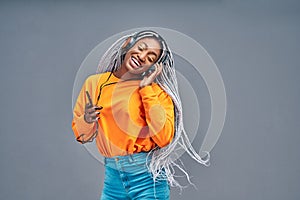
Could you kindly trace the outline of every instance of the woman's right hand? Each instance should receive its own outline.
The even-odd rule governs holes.
[[[102,107],[99,107],[95,105],[93,105],[89,103],[87,103],[85,107],[85,109],[84,120],[88,123],[90,123],[97,122],[100,117],[99,116],[100,112],[98,111],[100,110],[104,107],[100,106]]]

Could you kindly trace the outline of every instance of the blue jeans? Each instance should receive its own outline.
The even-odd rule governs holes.
[[[103,189],[101,197],[101,200],[155,200],[153,199],[162,200],[169,200],[170,192],[170,186],[166,180],[158,180],[154,182],[151,174],[148,170],[146,165],[147,159],[146,160],[147,153],[143,152],[124,156],[118,156],[104,159],[105,163],[105,176]],[[148,162],[150,162],[150,158],[148,158]]]

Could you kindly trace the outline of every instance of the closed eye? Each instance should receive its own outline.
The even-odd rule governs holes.
[[[144,49],[140,46],[138,46],[138,50],[142,51]]]
[[[154,59],[152,57],[148,57],[148,61],[150,62],[154,62]]]

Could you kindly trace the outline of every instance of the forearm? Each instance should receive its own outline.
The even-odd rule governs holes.
[[[150,135],[157,145],[161,147],[168,145],[171,142],[174,135],[174,110],[173,103],[170,97],[164,92],[162,90],[158,92],[153,91],[152,86],[146,86],[140,90],[140,92],[145,111],[145,116],[147,124],[149,128]]]
[[[85,122],[84,117],[83,115],[79,117],[75,116],[74,117],[72,123],[72,127],[76,140],[81,143],[91,142],[96,136],[97,134],[97,122],[93,123],[89,123]]]
[[[92,139],[96,136],[97,126],[98,122],[88,123],[86,122],[84,118],[86,106],[90,101],[87,97],[86,92],[87,91],[94,102],[95,98],[97,89],[97,83],[100,75],[93,75],[89,77],[88,77],[86,81],[84,83],[80,91],[75,104],[73,111],[72,130],[73,130],[75,137],[75,139],[79,142],[83,143]]]

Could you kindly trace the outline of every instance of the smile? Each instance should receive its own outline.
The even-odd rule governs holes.
[[[131,62],[134,66],[136,68],[140,68],[141,66],[140,62],[135,58],[136,57],[131,56]]]

